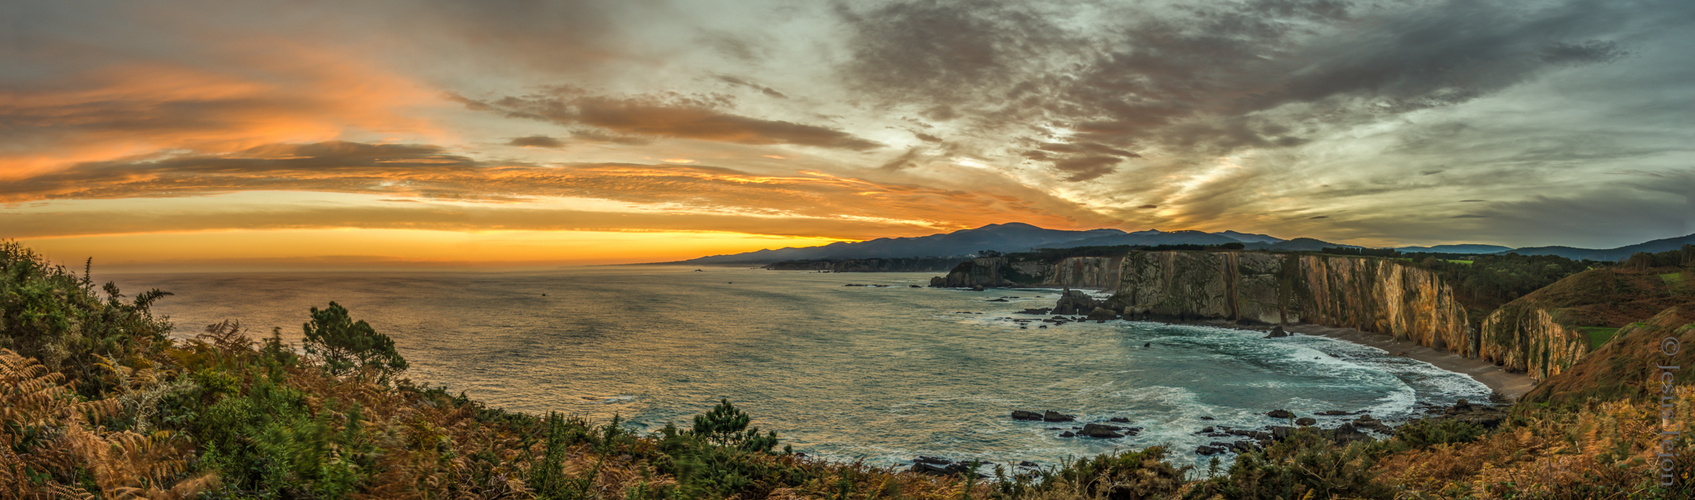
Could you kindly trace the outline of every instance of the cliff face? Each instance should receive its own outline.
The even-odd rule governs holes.
[[[1550,311],[1532,306],[1521,298],[1503,306],[1487,316],[1480,329],[1481,345],[1480,356],[1512,371],[1527,371],[1539,380],[1560,374],[1589,352],[1588,338],[1581,330],[1561,324]]]
[[[1670,373],[1676,386],[1695,383],[1695,344],[1695,308],[1686,303],[1667,308],[1648,319],[1627,324],[1617,332],[1617,337],[1596,349],[1593,353],[1550,376],[1520,400],[1529,402],[1550,403],[1557,406],[1583,402],[1591,398],[1610,399],[1658,399],[1662,394],[1663,375]],[[1678,370],[1660,370],[1658,366],[1679,366]],[[1677,343],[1670,343],[1667,339],[1677,339]]]
[[[1253,252],[1132,251],[1122,257],[1083,257],[1044,262],[995,257],[963,263],[946,276],[933,279],[932,286],[1039,286],[1110,289],[1115,293],[1106,303],[1132,319],[1220,319],[1251,323],[1304,323],[1350,328],[1387,335],[1474,358],[1487,352],[1491,359],[1515,371],[1525,371],[1542,378],[1573,362],[1584,353],[1555,340],[1512,342],[1479,337],[1454,293],[1435,273],[1386,259],[1320,255],[1283,255]],[[1535,338],[1564,338],[1552,332]]]
[[[1466,314],[1452,292],[1434,273],[1381,259],[1310,255],[1301,256],[1227,252],[1140,252],[1126,257],[1124,276],[1111,302],[1132,316],[1229,319],[1276,323],[1299,322],[1349,328],[1389,335],[1439,349],[1475,355]]]
[[[1298,304],[1300,321],[1307,323],[1354,328],[1363,331],[1387,334],[1429,347],[1475,357],[1478,353],[1476,338],[1471,332],[1465,309],[1456,299],[1453,291],[1433,272],[1384,259],[1310,255],[1302,255],[1295,259],[1297,265],[1290,295],[1287,299]]]

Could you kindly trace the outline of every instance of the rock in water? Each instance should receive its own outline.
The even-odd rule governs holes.
[[[1075,416],[1063,414],[1050,410],[1043,412],[1042,420],[1050,422],[1060,422],[1075,421]]]
[[[1081,435],[1093,438],[1121,438],[1125,436],[1117,431],[1122,429],[1117,427],[1091,423],[1086,425],[1080,432]]]
[[[1086,318],[1090,320],[1104,321],[1105,320],[1112,320],[1117,318],[1117,313],[1113,310],[1102,307],[1096,307],[1087,314]]]
[[[1014,410],[1011,414],[1012,418],[1018,420],[1043,420],[1043,415],[1038,413],[1020,410]]]
[[[1300,426],[1307,426],[1316,425],[1317,420],[1309,417],[1304,417],[1296,420],[1296,424]]]
[[[1273,327],[1265,338],[1281,338],[1291,336],[1288,332],[1283,329],[1282,325],[1278,325]]]
[[[1077,314],[1086,314],[1102,305],[1083,291],[1065,289],[1052,312],[1056,314],[1068,315]]]
[[[1294,418],[1295,416],[1292,412],[1282,409],[1276,409],[1265,414],[1268,416],[1274,418],[1285,419]]]

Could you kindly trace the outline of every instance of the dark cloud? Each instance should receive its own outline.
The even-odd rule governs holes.
[[[728,75],[715,75],[714,78],[720,81],[734,85],[744,87],[758,91],[765,95],[776,98],[787,100],[788,96],[772,88],[752,83],[740,78]]]
[[[1109,156],[1084,156],[1061,159],[1053,161],[1053,167],[1067,174],[1066,181],[1084,181],[1094,179],[1112,172],[1115,166],[1123,161],[1121,157]]]
[[[638,138],[678,138],[759,145],[774,144],[790,144],[859,151],[876,149],[884,146],[839,130],[785,121],[767,120],[731,114],[718,110],[729,102],[724,96],[668,94],[636,97],[614,97],[590,95],[580,90],[563,88],[548,93],[506,97],[485,101],[456,97],[473,109],[485,109],[502,113],[510,117],[550,122],[568,126],[588,127],[587,131],[573,134],[584,137],[604,136],[613,141],[627,141]]]
[[[843,3],[836,3],[836,13],[849,25],[853,55],[843,70],[849,84],[867,93],[901,101],[928,102],[928,114],[944,121],[955,112],[949,107],[932,103],[963,100],[974,101],[997,89],[1013,85],[1047,61],[1054,46],[1065,41],[1064,32],[1050,20],[1025,4],[998,1],[954,2],[925,0],[910,2],[894,2],[860,12]]]
[[[936,136],[920,132],[913,132],[915,138],[928,142],[942,142],[941,138]]]
[[[1117,150],[1123,159],[1149,148],[1189,158],[1216,156],[1238,150],[1287,148],[1308,143],[1315,133],[1379,120],[1397,114],[1459,103],[1493,94],[1560,66],[1609,63],[1628,53],[1613,37],[1641,6],[1585,1],[1535,7],[1473,2],[1380,5],[1330,0],[1275,0],[1117,13],[1117,29],[1087,32],[1055,19],[1056,15],[1022,3],[923,1],[893,3],[869,10],[836,9],[850,28],[853,56],[841,69],[860,92],[889,103],[933,111],[935,101],[949,102],[948,113],[920,114],[935,121],[968,115],[976,126],[1028,137],[1034,142],[1085,144]],[[1051,148],[1022,156],[1047,163],[1072,180],[1090,180],[1112,172],[1120,165],[1097,154],[1060,154]],[[1045,138],[1053,127],[1075,132],[1057,141]]]
[[[556,138],[543,135],[533,135],[535,136],[518,137],[512,139],[506,144],[511,146],[528,147],[559,148],[562,147],[567,143]]]
[[[1461,215],[1452,216],[1451,218],[1456,219],[1479,218],[1485,218],[1488,216],[1469,214],[1465,214]]]
[[[921,150],[920,148],[912,148],[906,152],[884,163],[878,169],[891,171],[900,170],[912,166],[915,159],[919,157]]]

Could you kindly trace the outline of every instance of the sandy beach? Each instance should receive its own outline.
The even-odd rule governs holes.
[[[1353,329],[1306,324],[1285,326],[1287,330],[1295,333],[1328,337],[1383,349],[1392,355],[1402,356],[1426,362],[1445,370],[1466,374],[1489,387],[1501,397],[1509,401],[1515,401],[1534,387],[1535,382],[1528,374],[1508,372],[1490,362],[1476,358],[1468,358],[1452,352],[1440,351],[1405,340],[1396,340],[1388,335],[1365,332]]]
[[[1405,340],[1395,340],[1389,335],[1365,332],[1354,329],[1308,324],[1285,325],[1285,330],[1299,334],[1327,337],[1382,349],[1390,354],[1427,362],[1440,369],[1465,374],[1490,388],[1495,393],[1492,398],[1498,403],[1511,403],[1535,387],[1535,382],[1528,374],[1507,372],[1502,368],[1482,359],[1469,358],[1450,352],[1436,350]],[[1217,320],[1175,322],[1179,323],[1212,326],[1227,328],[1244,328],[1232,322]],[[1250,329],[1264,332],[1265,327]]]

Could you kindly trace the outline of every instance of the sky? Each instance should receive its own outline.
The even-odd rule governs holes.
[[[1467,243],[1608,248],[1695,232],[1695,4],[1686,0],[1505,2],[1388,0],[831,2],[678,0],[302,1],[298,2],[8,0],[0,8],[0,236],[20,241],[56,260],[132,267],[539,266],[658,261],[881,237],[918,236],[1010,221],[1062,229],[1241,231],[1373,246]]]

